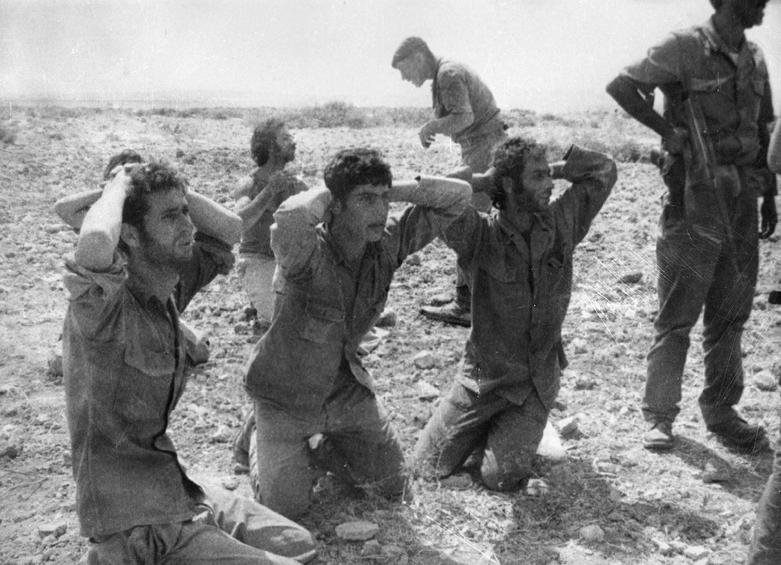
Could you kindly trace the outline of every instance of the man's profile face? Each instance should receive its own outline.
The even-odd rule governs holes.
[[[396,67],[400,72],[402,79],[411,83],[418,87],[422,86],[428,77],[425,76],[422,53],[415,53],[396,63]]]
[[[546,211],[550,204],[550,200],[554,186],[547,159],[543,156],[528,156],[525,160],[523,172],[520,181],[520,186],[516,186],[507,192],[506,208],[523,211],[536,212]]]
[[[362,184],[356,187],[349,193],[339,212],[339,220],[360,238],[367,242],[375,242],[380,240],[383,236],[388,215],[389,207],[389,186],[383,185]]]
[[[184,193],[177,189],[149,193],[145,196],[148,207],[143,226],[139,231],[139,237],[141,245],[139,251],[150,263],[167,267],[175,267],[189,261],[193,254],[193,242],[194,226],[190,219],[188,206]]]
[[[290,162],[295,159],[296,145],[294,140],[287,128],[283,127],[277,131],[275,142],[276,142],[276,150],[278,155],[284,163]]]

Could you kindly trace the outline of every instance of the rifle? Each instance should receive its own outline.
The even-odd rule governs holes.
[[[711,140],[704,135],[706,122],[700,105],[689,95],[684,102],[684,108],[689,134],[689,143],[684,145],[684,156],[687,166],[687,184],[684,202],[691,200],[694,196],[691,192],[693,188],[700,187],[706,188],[709,196],[715,200],[719,215],[722,221],[724,233],[724,243],[727,249],[732,265],[736,273],[740,273],[737,260],[729,210],[725,197],[725,192],[728,188],[725,183],[726,177],[715,172],[714,167],[717,162],[714,148]],[[704,236],[718,242],[718,236],[700,232]],[[685,204],[688,217],[691,208]],[[701,228],[709,226],[701,224]]]

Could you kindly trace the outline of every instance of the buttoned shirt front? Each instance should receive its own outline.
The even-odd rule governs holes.
[[[366,332],[372,327],[383,310],[394,272],[409,254],[419,250],[431,241],[466,208],[471,192],[465,182],[446,179],[431,179],[423,177],[420,181],[414,205],[389,215],[382,238],[377,242],[369,243],[357,267],[351,268],[344,259],[322,219],[330,196],[326,190],[311,190],[286,200],[277,211],[272,229],[272,245],[277,261],[280,283],[271,327],[255,346],[248,362],[244,385],[252,396],[274,402],[298,414],[318,414],[337,377],[353,379],[373,391],[373,381],[357,356],[357,349]]]
[[[472,112],[474,120],[469,126],[453,135],[453,141],[459,143],[463,140],[471,137],[487,135],[503,130],[504,125],[500,117],[500,112],[490,90],[475,72],[465,65],[452,61],[440,59],[437,63],[434,79],[432,83],[432,95],[435,118],[441,118],[453,114]]]
[[[573,270],[572,261],[575,247],[585,235],[616,181],[616,164],[605,155],[573,147],[569,152],[563,172],[564,177],[573,183],[545,212],[533,215],[531,228],[527,237],[517,231],[500,210],[488,216],[471,208],[445,231],[444,241],[458,254],[460,266],[472,274],[472,327],[465,349],[459,382],[478,394],[492,391],[517,404],[522,404],[531,390],[535,388],[544,405],[550,409],[559,389],[560,371],[566,364],[561,338],[561,329],[571,295]]]
[[[163,304],[127,272],[124,261],[118,256],[107,272],[93,272],[68,259],[64,282],[70,298],[63,332],[63,362],[66,405],[77,494],[76,508],[83,536],[101,537],[137,526],[183,521],[194,516],[194,504],[200,497],[200,488],[187,478],[179,463],[174,445],[167,433],[169,416],[184,391],[184,341],[178,322],[178,305],[183,309],[196,292],[219,273],[227,273],[234,261],[230,249],[225,243],[197,234],[193,258],[181,271],[180,280],[172,296]]]

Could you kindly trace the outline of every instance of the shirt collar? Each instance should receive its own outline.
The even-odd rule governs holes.
[[[713,19],[711,16],[701,27],[702,33],[708,44],[707,47],[713,51],[719,51],[730,57],[731,60],[735,61],[740,50],[736,51],[732,50],[724,41],[718,33],[713,23]],[[742,43],[741,50],[746,46],[745,35]]]

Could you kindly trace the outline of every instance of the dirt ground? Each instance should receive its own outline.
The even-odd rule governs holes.
[[[677,421],[678,447],[667,455],[648,452],[639,445],[644,426],[639,409],[656,305],[654,241],[662,185],[654,165],[623,161],[615,190],[576,253],[574,291],[563,333],[570,364],[563,377],[559,408],[552,413],[553,422],[577,415],[578,431],[565,439],[567,462],[542,468],[544,482],[512,495],[487,492],[482,486],[412,481],[410,502],[398,503],[324,495],[302,522],[317,535],[321,564],[404,563],[736,564],[743,561],[758,499],[771,467],[771,452],[749,455],[729,451],[705,431],[696,403],[703,379],[699,327],[695,329],[685,376],[683,410]],[[16,131],[14,143],[0,145],[0,447],[0,563],[77,563],[87,544],[78,534],[62,384],[47,368],[47,358],[56,347],[67,300],[61,282],[63,257],[74,249],[75,235],[51,211],[55,199],[97,185],[107,157],[126,147],[176,163],[196,189],[229,205],[229,192],[251,169],[248,147],[253,119],[195,114],[185,117],[144,112],[13,108],[5,123]],[[425,385],[444,391],[453,379],[468,330],[431,323],[417,313],[433,296],[450,292],[455,275],[453,255],[437,241],[406,263],[397,273],[388,302],[399,318],[366,361],[379,386],[379,393],[408,454],[436,402]],[[229,439],[249,404],[241,385],[242,366],[255,336],[242,315],[246,302],[235,274],[215,280],[182,316],[211,336],[211,360],[193,371],[191,382],[170,424],[171,435],[190,469],[248,493],[247,475],[233,475]],[[777,236],[760,244],[761,268],[753,312],[743,337],[746,387],[740,408],[749,419],[763,423],[776,440],[779,428],[779,395],[774,383],[780,375],[781,310],[767,303],[768,290],[781,287],[780,245]],[[397,178],[449,170],[458,163],[458,149],[441,138],[427,152],[419,147],[414,127],[295,129],[299,172],[310,185],[320,184],[324,161],[340,147],[371,144],[384,150]],[[572,140],[611,148],[633,142],[643,149],[654,140],[613,113],[562,118],[549,116],[514,128],[563,148]],[[337,524],[358,518],[379,524],[378,543],[344,542],[334,534]],[[428,350],[428,364],[412,358]]]

